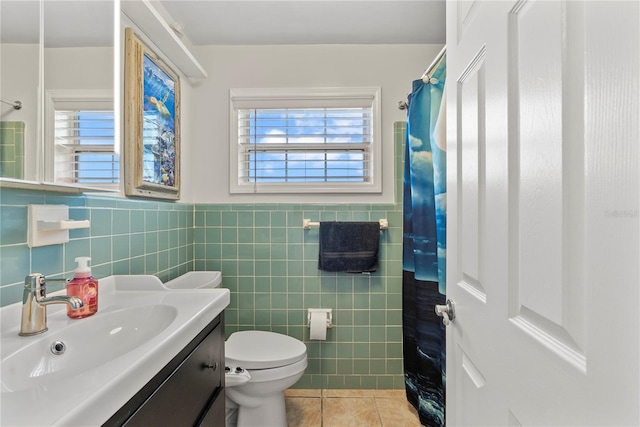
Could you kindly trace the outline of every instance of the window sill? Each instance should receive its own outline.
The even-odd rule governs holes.
[[[49,183],[44,183],[7,178],[0,178],[0,188],[13,188],[38,191],[46,191],[70,194],[78,194],[91,192],[94,193],[105,193],[120,194],[120,190],[116,189],[108,189],[102,188],[73,185]]]

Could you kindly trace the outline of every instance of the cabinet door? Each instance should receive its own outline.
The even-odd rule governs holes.
[[[226,414],[225,397],[224,388],[220,388],[220,391],[215,398],[207,412],[204,415],[198,427],[220,427],[225,425]]]
[[[215,399],[221,394],[224,375],[224,344],[221,325],[217,326],[197,347],[133,415],[124,425],[131,427],[139,426],[146,427],[154,425],[177,426],[185,426],[196,425]],[[224,420],[224,416],[219,421]]]

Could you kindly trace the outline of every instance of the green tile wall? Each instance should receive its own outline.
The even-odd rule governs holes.
[[[24,179],[24,135],[25,123],[16,121],[0,121],[0,176],[4,177],[20,179]]]
[[[22,284],[26,273],[39,271],[52,276],[71,276],[76,256],[91,255],[94,275],[99,278],[114,274],[153,274],[165,281],[192,270],[222,270],[224,286],[231,290],[231,303],[226,312],[226,332],[250,329],[269,330],[288,334],[304,341],[308,347],[309,366],[296,388],[403,388],[402,357],[402,265],[402,169],[405,123],[397,123],[395,128],[396,202],[388,204],[315,205],[311,204],[186,204],[91,196],[63,196],[53,193],[2,188],[0,192],[0,305],[6,305],[20,300]],[[381,232],[380,270],[370,275],[360,275],[320,272],[317,268],[318,246],[318,229],[303,230],[302,222],[305,217],[314,221],[343,220],[374,221],[387,217],[390,228]],[[26,245],[26,220],[27,204],[69,204],[72,219],[91,219],[91,229],[71,231],[69,243],[30,249]],[[327,341],[310,341],[306,322],[307,308],[332,308],[334,327],[327,332]]]
[[[298,338],[307,344],[309,365],[302,380],[295,386],[305,388],[400,388],[402,384],[401,280],[402,228],[402,214],[400,205],[294,205],[288,204],[264,205],[197,205],[195,209],[194,261],[196,270],[219,270],[223,272],[223,285],[231,290],[231,303],[225,314],[227,334],[237,330],[255,329],[279,332]],[[322,272],[318,270],[318,229],[303,230],[303,218],[319,221],[341,220],[376,221],[381,218],[388,218],[390,229],[381,232],[380,269],[370,275],[361,275]],[[310,341],[306,317],[308,308],[332,308],[334,327],[327,332],[327,341]]]
[[[21,300],[24,277],[31,272],[39,272],[52,277],[71,277],[76,264],[73,260],[79,256],[90,256],[93,275],[97,278],[105,277],[113,274],[154,274],[164,281],[168,280],[193,269],[193,205],[151,201],[140,201],[109,197],[84,196],[65,196],[57,193],[1,188],[0,193],[0,305],[4,306]],[[27,209],[28,204],[63,204],[69,206],[69,215],[71,219],[91,221],[91,227],[86,229],[69,230],[69,243],[32,248],[27,247]],[[56,290],[62,286],[52,283],[47,289]]]

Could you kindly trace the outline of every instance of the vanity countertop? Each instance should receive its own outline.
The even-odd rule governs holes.
[[[156,276],[132,275],[128,276],[111,276],[99,280],[99,311],[94,315],[84,319],[71,319],[66,317],[66,305],[48,305],[48,331],[32,337],[19,337],[21,302],[1,308],[1,365],[0,426],[71,426],[102,425],[229,305],[230,299],[229,289],[197,289],[183,290],[166,288]],[[64,354],[54,355],[50,346],[57,341],[63,342],[66,348]],[[64,295],[63,290],[48,295]]]

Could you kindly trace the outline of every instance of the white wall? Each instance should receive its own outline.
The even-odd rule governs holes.
[[[406,120],[406,112],[397,108],[398,101],[405,99],[411,88],[411,81],[420,77],[440,49],[442,45],[293,45],[289,46],[206,46],[194,48],[194,52],[209,76],[206,80],[191,80],[181,75],[181,203],[280,202],[331,203],[361,202],[366,203],[390,203],[394,202],[393,137],[393,121]],[[244,87],[351,87],[355,86],[381,86],[382,92],[383,193],[378,195],[229,195],[229,89]],[[27,149],[27,158],[36,158],[37,102],[37,44],[33,47],[31,56],[24,54],[24,45],[12,52],[4,46],[0,87],[2,98],[19,99],[25,104],[22,110],[15,111],[9,106],[2,106],[2,120],[21,120],[27,122],[26,133],[30,143]],[[110,87],[113,82],[113,70],[111,48],[82,52],[86,60],[79,61],[72,50],[56,49],[45,54],[45,62],[52,73],[46,72],[45,87],[53,89],[81,89]],[[147,39],[152,48],[162,56],[162,52]],[[123,26],[135,26],[124,17]]]
[[[398,101],[405,100],[411,89],[412,81],[419,78],[441,49],[443,45],[290,45],[286,46],[196,46],[194,53],[208,74],[208,79],[196,83],[183,93],[182,175],[184,188],[182,201],[196,203],[304,203],[394,203],[393,136],[393,121],[406,120],[406,111],[398,110]],[[248,87],[354,87],[358,86],[380,86],[382,92],[383,193],[378,195],[229,195],[229,89]]]
[[[114,67],[114,49],[110,47],[78,47],[74,48],[44,48],[44,82],[46,90],[106,90],[113,91],[114,85],[113,71]]]

